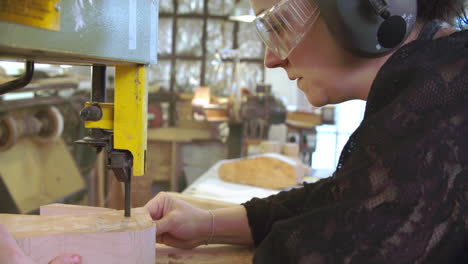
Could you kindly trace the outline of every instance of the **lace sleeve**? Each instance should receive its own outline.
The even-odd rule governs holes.
[[[441,139],[441,143],[428,145],[415,152],[399,153],[400,158],[395,157],[399,154],[391,151],[377,159],[374,165],[365,170],[355,170],[349,175],[341,175],[327,180],[321,188],[330,189],[328,203],[314,206],[294,216],[273,222],[271,229],[257,249],[254,263],[382,263],[465,263],[468,252],[466,232],[467,197],[468,156],[455,146],[468,143],[468,140],[461,140],[461,133],[452,140],[446,137],[436,137],[427,140]],[[385,160],[397,159],[401,166],[396,168],[390,168]],[[422,156],[430,160],[422,161],[414,170],[409,167]],[[449,128],[446,133],[453,136],[454,128]],[[463,131],[468,132],[466,120]],[[366,181],[353,181],[363,177]]]
[[[330,189],[326,186],[330,184],[330,178],[326,179],[323,179],[315,183],[304,183],[304,187],[287,191],[284,191],[264,199],[255,198],[243,204],[246,209],[250,227],[255,245],[258,246],[270,231],[272,226],[276,221],[289,218],[295,215],[300,214],[313,206],[326,204],[330,199]],[[311,201],[311,203],[306,203],[307,199]]]

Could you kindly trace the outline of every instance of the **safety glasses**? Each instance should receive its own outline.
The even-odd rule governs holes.
[[[312,26],[319,15],[319,10],[317,6],[309,0],[282,0],[271,8],[259,14],[254,21],[257,33],[268,48],[275,53],[275,55],[283,60],[286,59],[293,50]]]

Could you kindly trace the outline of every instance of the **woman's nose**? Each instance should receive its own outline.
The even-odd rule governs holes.
[[[285,63],[287,59],[283,60],[276,55],[268,48],[267,48],[265,53],[264,62],[265,66],[268,68],[275,68],[280,67],[285,64]]]

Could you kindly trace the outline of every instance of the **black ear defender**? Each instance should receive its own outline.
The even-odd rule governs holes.
[[[322,17],[335,39],[348,51],[358,56],[365,57],[377,57],[385,55],[399,47],[407,38],[411,32],[416,21],[417,13],[417,0],[310,0],[318,5]]]

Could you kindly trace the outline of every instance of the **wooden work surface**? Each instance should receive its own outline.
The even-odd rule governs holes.
[[[191,142],[194,140],[208,140],[212,139],[211,131],[206,129],[181,128],[176,128],[172,127],[170,128],[166,128],[148,129],[147,137],[149,141],[158,141],[181,142]]]
[[[252,263],[254,249],[250,247],[235,246],[229,245],[214,245],[202,246],[189,250],[178,249],[159,244],[156,244],[156,264],[218,264],[224,263],[243,264]]]

